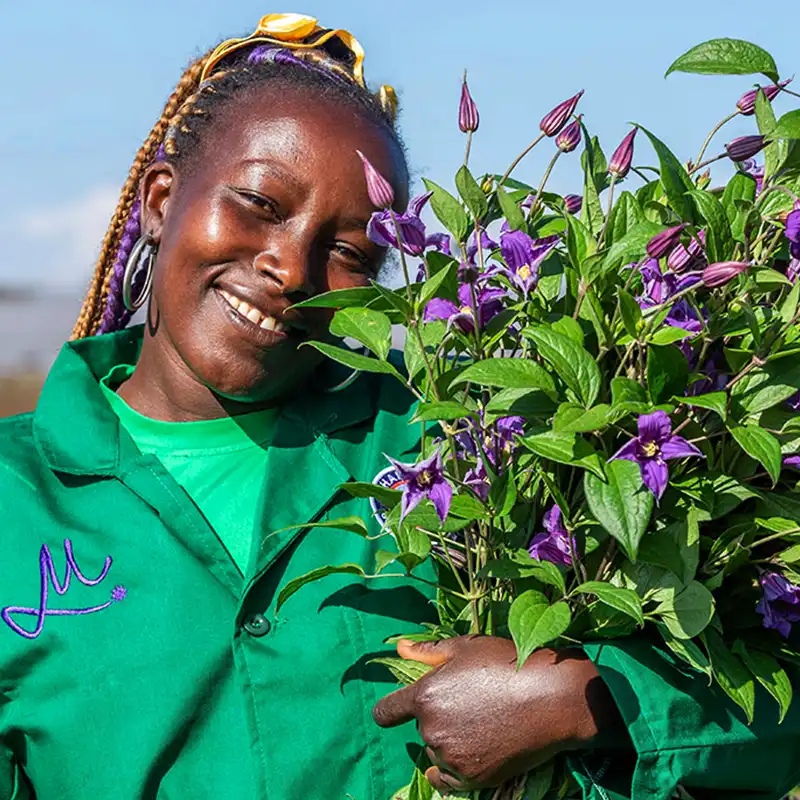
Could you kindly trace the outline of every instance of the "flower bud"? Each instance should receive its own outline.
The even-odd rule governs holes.
[[[638,127],[634,127],[624,138],[611,157],[608,167],[608,172],[612,175],[618,178],[623,178],[627,175],[631,168],[634,149],[633,144]]]
[[[739,112],[745,116],[752,116],[755,112],[755,105],[757,94],[759,89],[763,90],[768,101],[772,101],[777,95],[783,87],[790,83],[792,79],[788,79],[776,84],[755,88],[742,95],[736,105]]]
[[[767,145],[764,136],[758,135],[751,135],[737,138],[725,145],[726,152],[729,158],[735,162],[741,162],[753,157],[758,153]]]
[[[670,253],[667,259],[667,265],[670,270],[676,273],[679,273],[686,269],[692,259],[692,255],[684,245],[679,242]]]
[[[581,140],[581,127],[580,122],[582,115],[579,115],[577,118],[559,133],[555,140],[556,145],[562,152],[567,153],[575,150]]]
[[[674,248],[680,241],[680,235],[687,225],[684,223],[669,228],[654,236],[646,246],[646,253],[652,258],[659,259],[665,255]]]
[[[466,79],[466,71],[463,78],[458,120],[460,130],[465,133],[478,131],[479,123],[479,115],[477,107],[469,91]]]
[[[711,179],[711,173],[710,169],[708,169],[699,175],[696,180],[696,185],[698,189],[703,190],[707,188],[710,183]]]
[[[578,214],[582,207],[582,197],[574,194],[570,194],[563,197],[567,213],[574,215]]]
[[[750,263],[742,262],[729,261],[725,262],[719,262],[708,265],[703,271],[702,276],[702,281],[707,287],[712,288],[723,286],[735,277],[745,271],[750,267]]]
[[[390,183],[381,175],[364,155],[360,150],[356,151],[363,163],[369,200],[378,208],[385,209],[390,208],[394,201],[394,192]]]
[[[547,136],[552,137],[558,134],[574,111],[580,98],[585,91],[581,89],[577,94],[558,105],[543,118],[540,123],[540,128]]]

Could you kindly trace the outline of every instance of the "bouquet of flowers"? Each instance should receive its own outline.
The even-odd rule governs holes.
[[[786,638],[800,611],[800,415],[800,109],[777,119],[770,102],[780,93],[794,95],[767,51],[747,42],[726,39],[704,42],[677,59],[668,70],[709,74],[763,74],[771,83],[744,93],[733,111],[710,132],[694,161],[683,162],[649,130],[635,125],[609,159],[576,112],[580,92],[543,117],[537,138],[504,174],[472,176],[468,149],[480,117],[464,80],[458,118],[468,144],[451,193],[430,181],[404,213],[394,212],[392,188],[365,159],[366,181],[376,210],[368,230],[373,241],[397,249],[406,285],[394,291],[380,285],[323,294],[301,305],[337,308],[330,331],[363,344],[363,353],[321,341],[308,344],[353,369],[390,374],[416,396],[422,451],[416,464],[387,459],[391,481],[343,485],[353,496],[370,497],[386,542],[371,572],[352,565],[322,567],[284,587],[279,604],[307,582],[337,571],[357,572],[371,579],[404,571],[410,580],[430,580],[436,565],[439,622],[423,635],[432,639],[480,632],[514,639],[520,667],[536,648],[627,636],[647,627],[676,656],[715,683],[752,719],[756,682],[764,686],[784,716],[792,700],[792,687],[780,661],[800,661]],[[561,197],[546,190],[554,162],[582,145],[583,194]],[[510,177],[523,155],[537,145],[554,147],[553,157],[538,187],[528,186]],[[757,132],[712,149],[715,133],[736,116],[753,116]],[[415,662],[381,659],[403,683],[414,681],[428,668]],[[737,170],[725,186],[714,186],[707,165],[726,158]],[[398,798],[431,798],[433,791],[419,772]],[[655,152],[659,168],[636,166],[635,149],[646,137]],[[402,362],[389,353],[393,323],[407,331]],[[540,799],[549,788],[549,779],[522,787],[515,796]],[[427,202],[446,232],[429,232],[420,215]],[[350,517],[332,524],[366,536],[365,522]]]

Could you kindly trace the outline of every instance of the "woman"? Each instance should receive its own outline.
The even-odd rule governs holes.
[[[290,306],[321,291],[366,285],[378,272],[384,253],[365,236],[371,208],[357,149],[391,181],[401,209],[407,200],[408,178],[403,149],[393,124],[393,93],[386,86],[374,98],[363,85],[361,48],[348,32],[327,30],[301,15],[268,15],[251,37],[224,43],[188,68],[135,161],[105,240],[93,283],[74,332],[48,377],[36,412],[0,423],[0,501],[3,553],[0,577],[0,798],[24,798],[386,798],[406,780],[419,747],[410,720],[415,719],[433,765],[427,775],[437,787],[492,786],[562,751],[573,751],[572,771],[587,793],[667,797],[680,781],[692,790],[732,788],[771,798],[790,787],[797,771],[798,713],[778,729],[767,711],[748,729],[728,703],[644,642],[622,642],[575,652],[538,651],[517,674],[512,643],[492,637],[459,639],[437,645],[400,644],[401,655],[440,667],[416,685],[387,695],[386,677],[368,664],[390,634],[408,630],[431,614],[429,600],[399,581],[374,587],[347,573],[308,586],[275,615],[275,596],[288,580],[326,563],[372,564],[375,542],[334,531],[297,525],[355,514],[368,517],[367,501],[343,497],[337,486],[350,479],[370,481],[385,464],[382,452],[407,460],[417,445],[409,397],[373,374],[352,379],[330,371],[303,342],[327,336],[327,312]],[[126,329],[133,308],[148,301],[147,325]]]

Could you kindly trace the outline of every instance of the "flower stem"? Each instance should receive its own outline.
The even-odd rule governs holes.
[[[715,134],[726,124],[740,114],[738,110],[730,115],[722,119],[710,132],[706,138],[695,161],[699,166],[707,148]]]
[[[691,175],[698,171],[700,169],[710,164],[727,157],[727,153],[723,152],[723,153],[717,155],[698,164],[691,169],[688,174]]]
[[[509,177],[511,173],[518,165],[522,160],[535,146],[540,141],[546,136],[543,132],[512,162],[512,163],[507,170],[498,183],[498,186],[502,186]]]
[[[467,134],[466,147],[465,151],[464,166],[467,168],[471,149],[471,145],[473,133],[472,131],[468,131]]]
[[[537,191],[537,193],[529,211],[528,219],[532,219],[540,204],[540,200],[544,190],[544,188],[556,162],[562,153],[561,149],[557,149],[547,168]]]
[[[609,187],[608,202],[606,217],[603,227],[598,246],[598,249],[603,247],[610,219],[611,212],[613,207],[614,189],[617,178],[617,174],[612,174]]]

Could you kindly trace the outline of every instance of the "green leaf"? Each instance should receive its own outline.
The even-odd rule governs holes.
[[[440,270],[424,283],[417,302],[418,308],[424,309],[429,300],[437,296],[442,286],[449,280],[456,268],[456,262],[451,262],[448,266]]]
[[[591,233],[581,221],[569,213],[566,217],[567,227],[567,247],[571,262],[576,271],[586,280],[588,276],[584,274],[583,264],[587,257],[594,254],[596,247],[594,239]]]
[[[472,412],[460,403],[453,401],[440,401],[442,402],[420,403],[418,406],[410,422],[438,420],[451,420],[469,416]]]
[[[731,226],[722,203],[714,194],[704,191],[694,190],[689,193],[699,212],[706,221],[706,247],[709,262],[714,263],[729,260],[733,254],[734,242],[731,231]]]
[[[330,330],[335,336],[344,337],[352,337],[366,346],[382,360],[386,360],[391,346],[391,323],[385,314],[365,308],[346,308],[336,312],[330,326]]]
[[[759,88],[756,94],[754,109],[759,132],[762,136],[769,137],[776,125],[776,118],[774,110],[763,89]],[[778,140],[770,144],[764,149],[765,169],[764,179],[768,180],[775,174],[785,159],[788,149],[788,143],[784,140]]]
[[[494,481],[490,487],[489,502],[494,509],[496,515],[501,517],[510,513],[517,499],[517,492],[512,472],[508,469]]]
[[[612,399],[612,406],[619,406],[625,404],[635,404],[644,406],[648,403],[646,391],[640,384],[632,379],[624,377],[617,377],[612,379],[611,383]]]
[[[755,701],[755,686],[750,674],[740,659],[726,647],[720,635],[714,629],[709,629],[704,633],[704,638],[709,655],[713,674],[720,686],[731,699],[744,711],[749,725],[753,721]]]
[[[368,537],[368,531],[365,523],[360,517],[352,516],[345,517],[314,523],[303,523],[290,526],[271,532],[271,535],[295,529],[326,528],[330,528],[344,530],[351,532],[363,537]]]
[[[545,764],[540,766],[528,773],[525,785],[524,792],[518,800],[543,800],[548,794],[553,782],[554,766],[554,762],[550,761]]]
[[[655,404],[665,402],[674,395],[682,396],[688,380],[689,370],[687,359],[677,347],[671,345],[661,347],[655,346],[649,347],[647,362],[647,384],[651,400]]]
[[[612,423],[621,417],[625,413],[606,404],[601,404],[586,410],[580,406],[569,403],[564,403],[559,408],[553,419],[553,430],[557,433],[580,433],[598,430]]]
[[[783,721],[791,705],[793,694],[792,684],[787,674],[774,657],[762,651],[756,650],[750,650],[738,639],[731,650],[740,657],[746,666],[753,674],[759,682],[776,701],[779,706],[779,724]]]
[[[784,401],[800,390],[800,358],[792,356],[768,364],[763,368],[754,368],[731,388],[731,396],[736,405],[743,411],[749,414],[754,414],[772,407]]]
[[[508,626],[517,649],[517,669],[521,669],[530,654],[536,649],[541,647],[562,635],[568,629],[572,617],[567,603],[560,601],[551,606],[544,594],[535,590],[528,590],[515,599],[509,611]]]
[[[470,211],[474,218],[478,223],[488,212],[488,202],[483,192],[466,166],[462,164],[457,173],[455,179],[456,186],[467,207]]]
[[[380,293],[373,287],[354,287],[345,289],[333,290],[319,294],[291,306],[292,309],[305,308],[339,308],[362,307],[380,297]]]
[[[584,488],[590,511],[612,537],[618,541],[629,558],[636,561],[639,543],[648,526],[654,503],[654,495],[643,484],[638,464],[624,459],[618,459],[606,463],[607,484],[603,482],[594,475],[586,474],[584,478]]]
[[[516,580],[528,578],[534,578],[542,583],[558,588],[562,595],[566,593],[565,577],[554,563],[533,559],[526,551],[522,550],[514,553],[512,557],[493,560],[487,563],[478,573],[478,577],[491,577],[504,580]]]
[[[310,346],[337,362],[356,370],[366,372],[388,374],[403,380],[399,373],[389,362],[375,359],[354,352],[348,349],[317,341],[309,341],[301,344],[301,346]]]
[[[713,616],[715,607],[713,596],[709,590],[697,581],[692,581],[684,587],[676,591],[670,590],[666,599],[659,603],[655,610],[655,614],[660,614],[664,623],[672,635],[679,639],[690,639],[702,633],[709,624]]]
[[[645,220],[641,207],[630,192],[625,191],[621,193],[610,214],[605,236],[605,243],[610,246],[624,238],[630,230]]]
[[[584,332],[579,323],[571,317],[564,316],[550,324],[551,329],[569,338],[578,345],[583,345],[584,339]]]
[[[587,350],[568,337],[542,326],[526,328],[522,334],[534,342],[540,355],[553,366],[557,374],[575,394],[583,405],[587,408],[593,405],[599,393],[602,379],[597,363]]]
[[[539,456],[560,463],[582,467],[600,479],[605,479],[605,474],[601,457],[588,442],[573,434],[556,433],[548,431],[540,434],[524,437],[519,440],[527,448]]]
[[[386,667],[391,672],[398,682],[405,685],[409,685],[414,683],[430,671],[433,667],[420,662],[404,659],[397,657],[380,657],[371,659],[366,663],[373,664],[378,664]]]
[[[658,233],[665,229],[662,225],[648,221],[642,221],[628,230],[624,237],[614,243],[605,256],[603,271],[607,273],[623,265],[640,259],[644,256],[648,242]]]
[[[666,325],[653,332],[648,338],[648,343],[658,346],[663,346],[675,343],[684,339],[689,338],[695,335],[693,332],[677,327]]]
[[[775,485],[779,479],[781,468],[781,449],[779,441],[767,431],[755,424],[741,425],[734,423],[728,423],[728,429],[735,440],[746,453],[764,466]]]
[[[458,200],[444,189],[428,179],[423,179],[426,189],[433,192],[431,199],[431,208],[437,218],[451,234],[455,237],[458,242],[463,242],[469,229],[469,219]]]
[[[283,604],[295,593],[304,586],[310,583],[332,574],[351,574],[364,577],[365,573],[362,567],[357,564],[345,564],[337,566],[326,566],[315,569],[288,582],[279,593],[276,603],[276,612],[279,611]]]
[[[489,402],[485,409],[486,416],[493,418],[512,415],[521,416],[527,419],[534,418],[546,418],[552,415],[555,409],[555,402],[543,392],[538,390],[516,389],[505,389],[496,394]]]
[[[490,358],[471,365],[453,381],[452,386],[463,383],[470,382],[481,385],[512,389],[540,389],[551,395],[555,395],[555,384],[550,374],[538,364],[530,360],[515,358]]]
[[[668,648],[679,658],[693,668],[711,677],[711,668],[710,663],[707,657],[702,651],[692,640],[686,639],[681,639],[674,637],[663,623],[657,623],[657,626]]]
[[[632,339],[637,340],[640,334],[639,327],[642,317],[641,308],[632,295],[623,288],[619,287],[618,291],[619,309],[625,330]]]
[[[736,219],[738,213],[736,205],[736,201],[746,201],[752,203],[755,199],[757,184],[753,177],[743,172],[737,172],[728,182],[723,193],[722,200],[722,204],[727,216],[729,223],[732,225]]]
[[[599,581],[589,581],[580,585],[573,590],[574,593],[594,594],[603,602],[632,618],[640,625],[644,626],[644,619],[641,600],[635,590],[615,586],[611,584]]]
[[[525,224],[524,216],[518,204],[512,200],[501,186],[497,186],[496,192],[497,200],[503,215],[507,221],[511,230],[520,230]]]
[[[425,364],[418,337],[409,331],[406,337],[404,348],[404,360],[409,377],[413,379],[425,368]],[[437,320],[425,324],[417,329],[427,352],[432,353],[439,345],[446,335],[447,326],[444,321]]]
[[[348,482],[340,485],[341,488],[353,497],[360,498],[374,498],[386,507],[390,509],[399,503],[403,492],[385,487],[378,484],[367,482]]]
[[[691,202],[685,195],[692,192],[695,188],[685,168],[676,157],[663,142],[645,128],[638,126],[650,140],[660,161],[660,177],[670,205],[683,221],[694,222],[694,211]]]
[[[677,403],[683,403],[690,406],[711,410],[718,414],[723,420],[727,419],[727,397],[725,392],[721,391],[717,391],[691,397],[673,397],[673,401]]]
[[[580,214],[581,220],[589,231],[594,235],[600,234],[604,223],[604,215],[600,201],[597,180],[598,171],[602,170],[604,179],[606,170],[605,160],[596,137],[591,138],[585,126],[581,121],[582,137],[585,144],[582,159],[584,170],[584,184],[583,201]]]
[[[775,62],[771,55],[761,47],[744,40],[725,38],[707,41],[692,48],[674,61],[665,74],[665,77],[673,72],[682,72],[709,75],[745,75],[761,73],[777,84],[779,76]]]
[[[779,316],[782,322],[788,325],[794,317],[797,312],[798,306],[800,303],[800,282],[797,282],[787,296],[782,304],[779,312]]]
[[[800,110],[794,110],[783,115],[778,121],[770,136],[771,139],[800,139]]]

